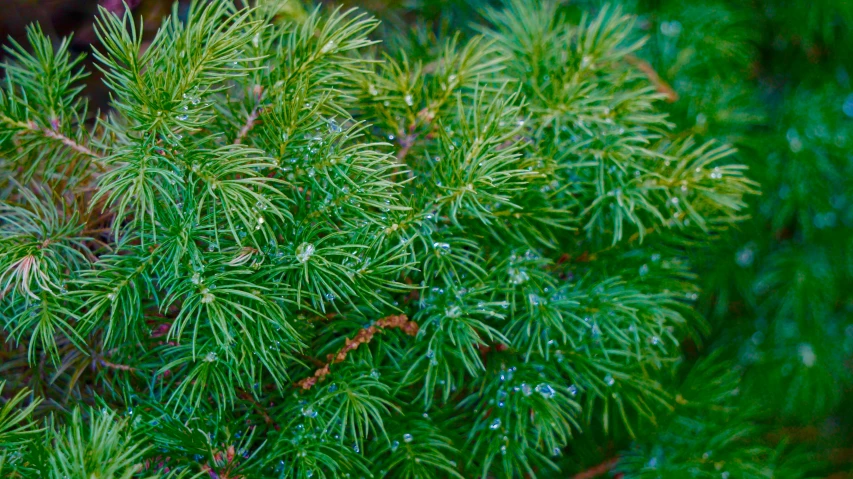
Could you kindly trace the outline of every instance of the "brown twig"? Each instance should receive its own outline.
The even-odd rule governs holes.
[[[322,367],[325,366],[325,363],[319,359],[313,357],[305,354],[303,353],[297,353],[299,352],[295,353],[307,361],[309,361],[314,364],[314,366],[318,367]]]
[[[137,370],[136,368],[130,366],[114,363],[104,359],[100,356],[96,356],[95,359],[99,365],[112,369],[117,370],[128,371],[133,372]]]
[[[619,458],[612,458],[600,464],[579,473],[573,476],[572,479],[593,479],[609,472],[617,465]]]
[[[89,148],[62,134],[58,130],[59,126],[58,121],[52,122],[54,128],[41,127],[32,120],[26,121],[21,121],[15,120],[4,115],[0,115],[0,122],[15,128],[32,133],[36,133],[50,139],[58,141],[72,150],[87,156],[91,158],[94,165],[101,171],[106,171],[106,167],[102,161],[103,157],[99,154]]]
[[[410,321],[405,314],[388,316],[378,320],[372,325],[366,328],[361,329],[352,339],[346,338],[344,347],[339,350],[336,354],[329,354],[327,357],[327,363],[322,367],[316,370],[312,376],[303,379],[296,383],[296,386],[304,390],[309,390],[324,377],[330,373],[330,364],[339,363],[345,360],[348,353],[357,349],[360,345],[369,343],[375,334],[382,329],[391,329],[398,328],[408,335],[413,336],[417,334],[418,330],[418,325],[414,321]]]
[[[254,126],[260,114],[262,109],[256,104],[248,115],[245,123],[240,130],[234,142],[235,144],[239,144],[243,141]],[[254,94],[257,101],[259,102],[263,95],[264,89],[259,85],[254,86]]]
[[[405,159],[409,151],[414,144],[415,140],[417,139],[417,135],[411,134],[407,134],[405,135],[401,135],[399,142],[401,146],[397,153],[397,162],[402,165],[405,165]]]
[[[411,148],[413,147],[418,136],[415,132],[417,125],[413,123],[408,127],[408,132],[404,134],[402,131],[398,133],[399,143],[401,147],[397,152],[396,157],[398,165],[405,167],[407,166],[406,159]],[[410,178],[413,176],[413,172],[409,169],[407,173]],[[395,175],[399,172],[398,168],[394,168]]]
[[[238,390],[238,397],[247,401],[251,402],[257,411],[261,414],[263,418],[265,423],[273,427],[276,431],[280,431],[281,427],[275,422],[267,412],[265,408],[261,404],[257,402],[251,394],[246,391]]]
[[[429,108],[424,108],[418,112],[406,131],[400,130],[397,135],[401,149],[397,151],[396,157],[399,164],[406,165],[406,158],[410,150],[418,139],[419,135],[415,132],[419,126],[426,126],[428,129],[432,127],[432,122],[436,114]],[[426,135],[429,139],[430,134]],[[419,119],[421,123],[417,123]],[[411,171],[408,175],[411,176]]]
[[[42,133],[45,137],[59,141],[73,150],[91,157],[100,159],[102,156],[87,147],[78,143],[72,139],[56,131],[46,128],[41,128],[30,120],[29,125],[30,130],[36,130]]]
[[[59,141],[64,145],[73,150],[89,157],[93,160],[92,162],[101,172],[106,171],[106,167],[101,160],[104,157],[87,147],[60,133],[56,130],[38,126],[34,121],[29,121],[18,126],[26,125],[28,130],[40,133],[47,138]]]
[[[664,80],[660,76],[648,62],[639,58],[634,55],[628,55],[624,58],[628,63],[634,66],[644,74],[656,89],[660,93],[664,94],[667,102],[672,103],[679,99],[678,93]]]
[[[230,445],[222,451],[215,451],[213,459],[213,467],[207,462],[201,466],[202,472],[207,472],[212,479],[242,479],[246,476],[240,474],[232,475],[232,468],[238,465],[234,460],[237,455],[235,445]],[[224,462],[223,466],[218,465]]]
[[[239,132],[237,137],[234,143],[239,145],[252,129],[259,115],[259,111],[258,107],[254,107],[248,116],[246,122],[243,126]]]

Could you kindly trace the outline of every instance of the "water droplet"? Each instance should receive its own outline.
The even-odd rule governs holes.
[[[791,128],[786,132],[786,137],[789,143],[789,146],[792,152],[797,153],[803,149],[803,143],[796,128]]]
[[[519,268],[509,268],[508,272],[509,276],[510,282],[515,285],[520,285],[524,283],[529,280],[529,276],[525,269]]]
[[[380,372],[376,369],[372,369],[370,375],[371,377],[375,379],[379,379],[380,375]]]
[[[397,450],[399,446],[399,441],[394,440],[391,444],[391,451],[393,452]],[[404,439],[405,437],[407,435],[404,435]]]
[[[405,102],[409,107],[413,106],[413,98],[411,94],[407,94],[405,97]]]
[[[184,114],[182,114],[177,116],[177,119],[181,121],[185,121],[188,119],[188,115]]]
[[[338,133],[342,131],[342,129],[340,125],[333,119],[329,119],[328,122],[328,127],[330,132],[334,133]]]
[[[215,352],[208,352],[204,359],[205,362],[215,362],[217,359],[217,353]]]
[[[444,255],[448,254],[451,250],[451,248],[449,244],[444,242],[434,242],[433,246],[438,254],[440,255]]]
[[[847,96],[843,104],[842,109],[843,113],[849,117],[853,118],[853,93]]]
[[[736,262],[740,267],[745,268],[750,267],[754,260],[754,252],[751,246],[747,245],[739,250],[736,254]]]
[[[554,389],[549,385],[544,383],[537,385],[536,390],[540,394],[547,399],[553,398],[556,393]]]
[[[812,346],[807,343],[803,343],[798,346],[798,353],[802,362],[807,368],[811,368],[815,364],[817,357]]]
[[[404,442],[409,443],[413,440],[413,436],[411,434],[407,433],[403,435],[403,438]]]
[[[715,167],[712,171],[710,175],[711,180],[712,179],[721,179],[723,176],[722,172],[721,172],[719,167]]]
[[[490,429],[494,430],[498,429],[501,425],[501,420],[498,418],[497,418],[489,425]]]
[[[576,396],[578,392],[578,387],[573,384],[568,387],[568,391],[572,397]]]
[[[608,374],[604,377],[604,381],[607,386],[613,386],[615,383],[615,379],[609,374]]]
[[[647,275],[649,271],[649,268],[647,264],[643,264],[639,269],[639,275],[642,277]]]
[[[295,251],[296,255],[296,259],[301,263],[306,263],[311,257],[315,251],[315,246],[310,243],[304,242],[298,246]]]
[[[327,301],[335,301],[336,297],[335,293],[329,292],[325,294],[324,297]]]
[[[528,294],[528,299],[531,305],[534,306],[539,306],[540,304],[544,304],[546,301],[535,293],[532,293]]]
[[[682,31],[682,27],[681,23],[675,20],[668,22],[662,22],[660,26],[661,33],[666,36],[671,37],[675,37],[679,35]]]
[[[206,288],[201,291],[202,295],[201,303],[204,304],[209,304],[215,301],[215,295],[211,294],[207,288]]]

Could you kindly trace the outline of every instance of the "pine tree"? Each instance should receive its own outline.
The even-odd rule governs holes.
[[[777,207],[747,208],[765,199],[739,162],[753,154],[743,139],[769,121],[748,98],[754,88],[741,75],[753,56],[750,33],[733,16],[689,31],[726,40],[680,64],[673,18],[645,43],[644,5],[570,7],[520,0],[485,8],[474,30],[453,24],[398,33],[358,10],[302,8],[294,2],[261,2],[252,9],[219,0],[174,10],[148,45],[132,15],[99,12],[95,61],[111,94],[109,112],[89,112],[79,84],[86,73],[63,41],[55,44],[34,25],[25,45],[11,44],[0,101],[0,208],[0,306],[5,403],[0,412],[0,475],[17,478],[166,477],[552,477],[580,472],[604,455],[619,457],[605,464],[628,477],[804,477],[806,456],[761,440],[764,429],[740,387],[757,396],[765,386],[745,381],[728,348],[705,345],[746,343],[720,325],[729,305],[718,298],[713,314],[699,287],[723,297],[737,274],[707,262],[726,251],[727,265],[745,258],[744,237]],[[842,290],[814,291],[823,282],[803,281],[798,302],[751,302],[771,316],[781,307],[803,312],[815,295],[831,306]],[[700,7],[686,7],[678,18],[708,21]],[[815,275],[837,269],[805,258]],[[784,173],[762,167],[748,172],[753,176]],[[703,347],[703,358],[688,354],[693,344]],[[801,121],[795,104],[789,121]]]

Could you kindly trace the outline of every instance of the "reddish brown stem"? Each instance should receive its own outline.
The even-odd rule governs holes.
[[[234,143],[239,145],[245,138],[254,126],[257,119],[259,115],[259,110],[256,106],[250,113],[247,118],[247,120],[239,132],[237,137]]]
[[[256,104],[249,114],[245,123],[239,132],[234,143],[239,145],[243,141],[254,126],[261,112],[261,108]],[[256,101],[259,102],[263,96],[264,90],[260,85],[256,85],[253,90]]]
[[[627,55],[625,58],[628,63],[634,66],[644,74],[659,93],[665,95],[666,101],[672,103],[679,99],[678,93],[664,80],[660,76],[648,62],[633,55]]]
[[[273,427],[278,432],[281,428],[271,417],[266,411],[266,409],[252,397],[252,395],[245,391],[239,390],[237,395],[242,399],[251,402],[257,411],[261,414],[263,418],[265,423]]]
[[[572,479],[593,479],[609,472],[618,464],[619,458],[612,458],[600,464],[579,473],[573,476]]]
[[[407,135],[401,136],[400,141],[401,149],[397,153],[397,159],[399,164],[405,164],[405,159],[409,151],[414,144],[417,136],[413,134],[409,134]]]
[[[136,371],[137,369],[133,367],[125,365],[110,362],[102,358],[96,358],[97,363],[105,367],[112,369],[126,371]]]
[[[418,330],[418,324],[409,320],[405,314],[388,316],[378,320],[372,325],[367,328],[360,329],[353,339],[346,338],[345,346],[339,350],[336,354],[329,354],[327,357],[328,362],[322,367],[316,370],[312,376],[303,379],[296,383],[296,386],[304,390],[309,390],[318,382],[330,373],[330,365],[344,361],[348,353],[357,349],[360,345],[369,343],[374,335],[381,329],[391,329],[398,328],[408,335],[413,336],[417,334]]]
[[[34,122],[30,121],[28,124],[29,130],[37,131],[46,137],[60,142],[64,145],[77,152],[90,157],[94,160],[93,162],[101,171],[105,171],[105,167],[100,160],[103,158],[100,155],[87,147],[78,143],[72,139],[56,131],[46,128],[41,128]]]

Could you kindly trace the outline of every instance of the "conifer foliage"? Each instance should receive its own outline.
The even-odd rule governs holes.
[[[668,386],[681,359],[680,340],[700,341],[707,324],[693,311],[698,282],[687,261],[691,249],[728,234],[729,227],[747,216],[744,197],[757,190],[724,143],[697,141],[668,121],[660,105],[669,96],[636,53],[641,46],[634,18],[613,7],[573,20],[552,2],[511,1],[487,12],[479,36],[449,35],[426,44],[383,46],[375,20],[360,11],[279,9],[273,3],[247,8],[220,0],[175,9],[148,44],[131,15],[102,10],[95,23],[101,45],[94,56],[112,98],[109,112],[91,114],[82,95],[80,61],[33,26],[26,45],[10,44],[0,100],[0,316],[5,402],[0,410],[0,476],[17,478],[258,477],[552,477],[575,466],[566,460],[578,435],[633,434],[687,401],[719,420],[726,399],[703,393],[704,380],[678,396]],[[773,451],[751,453],[729,446],[747,471]],[[732,379],[710,359],[706,373],[714,382]]]

